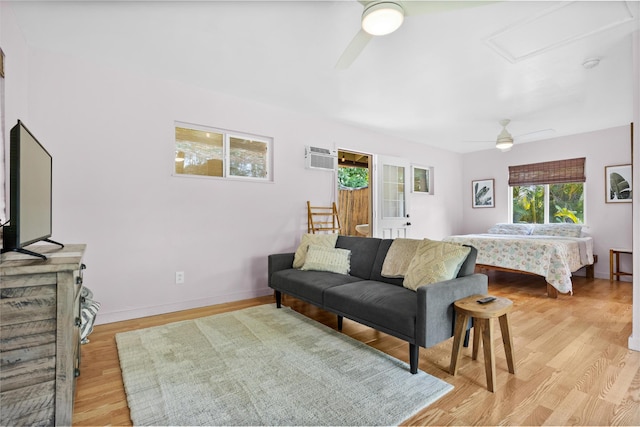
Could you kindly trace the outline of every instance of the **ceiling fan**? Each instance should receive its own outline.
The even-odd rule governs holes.
[[[361,20],[361,27],[338,60],[335,69],[347,69],[361,53],[372,38],[389,34],[398,29],[402,24],[405,17],[451,10],[473,7],[496,2],[494,1],[435,1],[395,0],[391,1],[383,0],[358,0],[364,8]]]
[[[510,150],[514,143],[514,139],[523,140],[521,139],[530,140],[534,138],[541,139],[552,136],[555,132],[555,130],[549,128],[518,135],[513,137],[506,127],[512,121],[509,119],[503,119],[498,122],[502,127],[502,129],[495,140],[496,148],[504,152]],[[465,141],[468,142],[494,142],[492,141]]]

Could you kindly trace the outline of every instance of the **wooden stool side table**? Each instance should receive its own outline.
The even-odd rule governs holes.
[[[631,255],[632,251],[628,249],[623,249],[611,248],[609,252],[610,258],[609,256],[610,266],[610,281],[613,281],[614,279],[619,280],[621,276],[632,276],[632,273],[620,271],[620,254],[622,253]],[[615,269],[614,266],[614,257],[615,259]]]
[[[473,318],[474,328],[472,359],[476,361],[481,337],[484,350],[484,359],[488,391],[494,392],[496,383],[495,366],[495,353],[493,349],[493,341],[494,331],[492,319],[498,318],[505,350],[508,369],[511,374],[516,373],[512,336],[508,318],[508,314],[514,305],[509,299],[496,296],[496,300],[485,304],[480,304],[476,301],[486,295],[475,295],[455,302],[456,320],[450,368],[450,374],[456,376],[462,351],[462,344],[469,318]]]

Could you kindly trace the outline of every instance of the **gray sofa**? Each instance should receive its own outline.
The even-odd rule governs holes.
[[[453,301],[475,294],[488,294],[488,280],[486,275],[474,273],[477,251],[473,247],[455,279],[419,287],[416,292],[402,286],[403,279],[383,277],[381,273],[384,260],[393,240],[339,235],[335,247],[351,250],[351,269],[349,275],[320,271],[301,270],[292,268],[294,253],[273,254],[268,256],[268,274],[269,286],[275,290],[277,308],[281,307],[282,292],[338,315],[338,329],[341,330],[343,316],[409,342],[411,373],[417,373],[418,365],[419,347],[427,348],[453,337],[454,317]]]

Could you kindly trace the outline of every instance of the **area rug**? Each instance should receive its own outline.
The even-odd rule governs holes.
[[[453,386],[421,371],[412,376],[407,364],[287,308],[278,309],[273,305],[263,305],[237,311],[118,334],[116,338],[123,378],[132,421],[136,425],[397,425],[452,390]]]

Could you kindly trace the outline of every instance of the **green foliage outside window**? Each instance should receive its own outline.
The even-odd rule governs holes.
[[[566,184],[534,185],[530,186],[518,186],[512,187],[513,195],[513,223],[545,223],[545,191],[549,191],[548,204],[549,223],[584,223],[584,185],[580,183],[568,183]]]
[[[513,187],[513,223],[544,223],[544,210],[545,186],[542,185],[534,186],[519,186]]]
[[[555,184],[549,185],[549,212],[550,222],[582,223],[584,219],[584,187],[582,183],[569,183],[567,184]]]
[[[346,188],[353,189],[364,188],[368,187],[369,179],[369,171],[367,168],[351,167],[340,167],[338,170],[338,180],[340,188]]]

